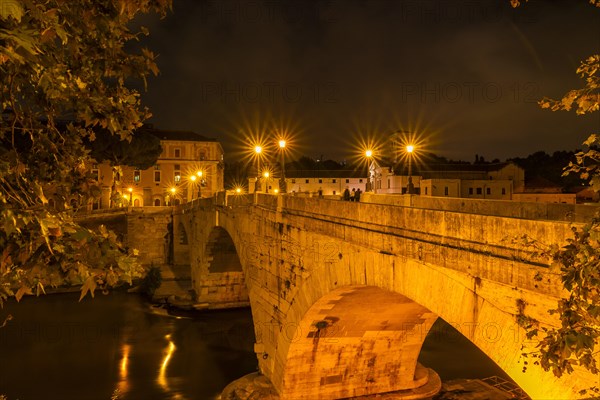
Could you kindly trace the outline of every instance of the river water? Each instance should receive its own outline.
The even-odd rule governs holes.
[[[253,351],[254,335],[251,315],[249,309],[190,313],[179,318],[168,315],[135,295],[115,292],[108,295],[97,294],[95,299],[87,298],[78,303],[78,293],[49,295],[38,298],[26,297],[18,304],[10,301],[0,312],[0,326],[9,314],[13,317],[0,332],[0,394],[7,395],[8,400],[108,400],[117,393],[118,400],[213,400],[228,383],[257,369],[256,357]],[[438,372],[443,380],[459,378],[481,378],[493,375],[505,376],[499,368],[462,336],[439,319],[423,346],[420,361]]]

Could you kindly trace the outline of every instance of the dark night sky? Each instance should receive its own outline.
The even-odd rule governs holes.
[[[316,1],[234,0],[174,0],[173,12],[163,20],[149,19],[143,21],[152,34],[144,43],[159,55],[160,76],[152,79],[143,98],[155,116],[150,120],[161,129],[190,130],[219,139],[231,161],[247,142],[245,135],[267,135],[284,128],[294,135],[297,154],[337,159],[349,158],[362,138],[381,140],[398,129],[414,132],[422,138],[428,150],[453,159],[473,160],[476,153],[488,160],[526,155],[539,150],[551,151],[577,148],[592,131],[600,129],[600,112],[582,118],[574,113],[542,111],[535,102],[544,96],[557,97],[582,84],[575,72],[581,60],[600,51],[600,11],[583,0],[546,1],[534,0],[514,10],[507,0],[432,1],[428,0],[344,0]]]

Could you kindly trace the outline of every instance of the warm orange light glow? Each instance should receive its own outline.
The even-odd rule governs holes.
[[[366,150],[365,153],[366,157],[371,158],[373,155],[373,151],[370,149]]]
[[[191,181],[194,182],[196,181],[196,175],[191,175],[190,178]]]
[[[171,187],[170,189],[171,193],[175,194],[177,189],[175,187]]]
[[[133,190],[133,188],[129,187],[127,190],[131,193]]]
[[[166,375],[166,369],[173,354],[176,348],[172,340],[170,333],[164,337],[168,340],[169,344],[162,362],[157,380],[159,385],[164,389],[168,389],[169,387]]]
[[[263,174],[263,175],[265,178],[269,178],[270,177],[270,173],[269,171],[265,171]]]
[[[408,153],[412,153],[415,149],[416,148],[412,145],[407,145],[406,148],[406,150]]]
[[[243,191],[242,190],[240,187],[237,187],[235,190],[236,193],[239,194]]]
[[[261,153],[262,153],[262,146],[257,145],[256,147],[255,145],[255,152],[257,155]]]
[[[202,178],[203,174],[203,171],[199,170],[200,171],[197,171],[196,175],[201,178]]]
[[[286,141],[282,139],[280,140],[279,141],[279,147],[283,149],[284,148],[286,147]]]
[[[128,199],[128,196],[125,194],[123,194],[123,198],[126,199]]]
[[[280,192],[279,191],[276,187],[276,189],[274,189],[274,193],[276,194]]]

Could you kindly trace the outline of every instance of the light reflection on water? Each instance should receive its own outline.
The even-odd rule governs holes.
[[[159,314],[137,296],[120,293],[77,301],[78,295],[51,295],[40,298],[24,298],[20,304],[8,304],[0,312],[0,319],[10,312],[15,318],[4,328],[0,330],[0,394],[6,394],[10,400],[37,400],[41,398],[52,400],[108,400],[117,392],[119,400],[213,400],[227,384],[243,375],[256,371],[257,363],[253,348],[254,336],[250,311],[246,309],[194,314],[192,318],[175,318]]]

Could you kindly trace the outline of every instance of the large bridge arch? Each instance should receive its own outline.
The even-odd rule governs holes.
[[[430,311],[433,317],[423,318],[425,322],[416,329],[407,326],[413,338],[420,339],[413,345],[420,348],[437,315],[455,327],[470,341],[481,350],[534,399],[548,399],[571,398],[570,382],[568,377],[562,378],[560,385],[557,378],[530,363],[527,371],[523,372],[524,360],[520,358],[524,348],[533,348],[533,343],[527,343],[523,330],[518,327],[515,316],[519,313],[517,303],[512,299],[501,299],[504,288],[498,288],[493,282],[477,279],[462,273],[410,259],[399,262],[392,257],[368,251],[354,252],[347,245],[343,247],[354,256],[349,262],[325,266],[319,271],[313,271],[296,293],[282,325],[287,334],[279,336],[277,342],[277,355],[272,364],[271,380],[280,393],[285,393],[281,398],[300,399],[319,399],[313,393],[305,397],[285,395],[287,390],[295,390],[290,372],[294,367],[293,363],[298,356],[295,342],[315,331],[314,320],[314,307],[350,288],[376,288],[405,297],[417,306]],[[527,293],[521,293],[526,302],[534,303]],[[536,305],[545,310],[549,309],[551,304]],[[412,365],[416,370],[417,352]],[[293,336],[289,334],[291,326],[295,328]],[[327,316],[336,317],[334,310]],[[342,397],[361,395],[359,391],[354,394]],[[322,399],[338,398],[326,396]],[[385,268],[372,268],[377,265]],[[370,335],[377,335],[377,330]],[[328,384],[326,379],[321,384]]]

